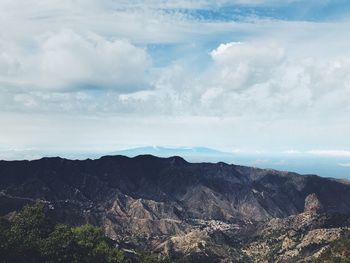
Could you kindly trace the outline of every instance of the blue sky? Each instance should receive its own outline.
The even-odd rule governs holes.
[[[301,153],[309,156],[342,157],[342,167],[349,167],[350,143],[348,136],[350,132],[350,38],[348,33],[350,25],[350,2],[343,0],[334,1],[296,0],[279,1],[271,0],[187,0],[111,1],[78,0],[74,1],[34,0],[29,4],[23,0],[1,0],[0,8],[0,157],[4,159],[33,158],[50,153],[71,154],[90,152],[109,152],[121,149],[152,145],[172,147],[185,146],[204,146],[230,152],[284,154]]]
[[[311,1],[277,1],[273,3],[266,1],[261,1],[263,4],[236,4],[228,2],[227,4],[214,8],[192,9],[188,10],[184,9],[179,9],[175,10],[191,15],[195,18],[206,20],[219,21],[241,21],[251,17],[282,20],[293,21],[309,21],[318,22],[335,21],[342,18],[345,18],[348,14],[350,10],[350,6],[349,2],[345,0],[326,1],[309,0]]]

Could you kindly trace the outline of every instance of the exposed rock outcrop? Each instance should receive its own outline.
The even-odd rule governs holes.
[[[339,236],[349,224],[349,218],[345,215],[350,213],[350,184],[341,181],[313,176],[302,176],[295,173],[282,172],[220,163],[189,163],[179,157],[161,158],[148,155],[131,158],[120,156],[108,156],[95,160],[76,161],[57,158],[45,158],[34,161],[18,161],[10,162],[0,161],[0,215],[11,215],[26,205],[37,201],[44,202],[57,221],[76,225],[88,222],[96,225],[103,226],[107,235],[121,244],[134,242],[154,251],[171,254],[195,255],[204,262],[204,258],[210,258],[209,262],[228,262],[233,258],[238,262],[296,262],[308,257],[316,257],[322,249]],[[337,217],[329,215],[343,215]]]
[[[323,212],[324,209],[323,206],[319,200],[316,194],[314,193],[310,194],[305,198],[304,212],[316,213],[320,213]]]

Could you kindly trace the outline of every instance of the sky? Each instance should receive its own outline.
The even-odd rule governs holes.
[[[32,158],[50,153],[112,152],[116,150],[153,145],[172,147],[208,147],[230,152],[285,154],[330,157],[342,157],[342,167],[350,167],[350,33],[350,2],[346,0],[196,0],[147,0],[94,0],[0,0],[0,159]]]

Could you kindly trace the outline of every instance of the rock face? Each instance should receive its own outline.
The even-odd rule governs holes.
[[[306,234],[313,229],[320,228],[328,229],[332,224],[323,220],[321,214],[350,214],[350,184],[313,175],[303,176],[294,173],[282,172],[218,163],[189,163],[180,157],[160,158],[148,155],[131,158],[120,156],[108,156],[95,160],[69,160],[58,158],[45,158],[34,161],[0,161],[0,215],[11,215],[25,205],[39,200],[47,204],[57,221],[74,224],[90,223],[103,226],[107,235],[116,240],[122,242],[134,236],[143,241],[143,245],[155,251],[166,253],[194,253],[198,256],[215,255],[222,261],[233,257],[248,262],[246,257],[255,260],[261,256],[267,258],[272,252],[270,242],[260,241],[268,235],[266,229],[279,236],[280,253],[289,253],[289,258],[296,253],[297,247],[303,239],[294,237],[288,234],[299,231]],[[342,220],[342,226],[346,226],[347,220]],[[216,262],[212,257],[209,262]],[[255,236],[254,242],[249,238]]]
[[[314,193],[309,195],[308,195],[305,200],[304,211],[305,212],[318,213],[323,212],[323,206],[317,197],[318,196]]]
[[[248,255],[250,260],[254,262],[317,262],[318,258],[322,255],[328,247],[342,237],[350,232],[350,221],[348,216],[317,214],[307,212],[280,219],[273,219],[265,223],[259,223],[259,226],[252,236],[252,241],[247,241],[242,250]]]

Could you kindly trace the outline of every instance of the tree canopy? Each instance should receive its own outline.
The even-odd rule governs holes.
[[[62,224],[56,224],[52,222],[45,211],[45,206],[39,202],[34,205],[24,207],[20,213],[19,212],[11,222],[0,217],[0,262],[36,263],[45,262],[83,262],[99,263],[103,262],[110,263],[124,263],[128,262],[147,263],[166,262],[156,256],[145,253],[140,253],[136,259],[127,259],[122,250],[116,248],[112,240],[108,239],[104,234],[103,230],[88,224],[76,227]]]

